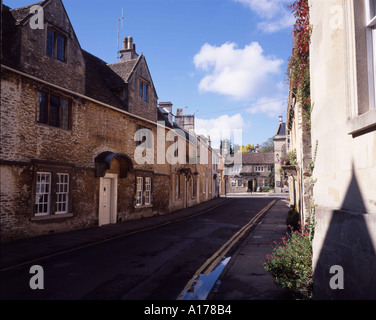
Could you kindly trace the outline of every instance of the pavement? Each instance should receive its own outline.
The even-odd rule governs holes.
[[[247,236],[224,269],[208,298],[218,300],[281,300],[292,299],[288,292],[277,287],[273,281],[273,277],[264,270],[261,262],[265,261],[266,256],[272,252],[272,241],[279,241],[287,232],[285,221],[289,207],[284,195],[268,212],[257,227]],[[2,243],[0,249],[0,270],[10,269],[16,266],[32,263],[37,260],[91,245],[127,235],[185,219],[204,213],[231,200],[228,198],[220,197],[192,207],[176,211],[170,214],[158,216],[98,227],[93,227],[81,230],[52,234]]]
[[[208,296],[207,300],[294,300],[293,295],[288,291],[275,285],[274,278],[262,267],[267,255],[272,253],[274,240],[279,243],[282,237],[285,237],[287,232],[286,219],[289,210],[290,210],[288,202],[284,199],[279,199],[266,214],[256,228],[252,230],[232,257],[219,277],[213,291]]]

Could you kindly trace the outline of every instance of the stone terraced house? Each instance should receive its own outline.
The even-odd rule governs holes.
[[[236,153],[233,155],[234,159],[234,165],[225,166],[225,174],[227,175],[226,184],[226,193],[231,194],[262,191],[273,189],[274,185],[271,184],[274,164],[274,153],[272,152],[262,153],[264,152],[258,152],[258,146],[256,146],[256,153]]]
[[[1,100],[1,138],[0,161],[1,187],[1,240],[3,241],[83,228],[164,214],[214,198],[216,184],[211,157],[212,150],[207,142],[173,122],[172,111],[166,112],[166,104],[158,105],[158,98],[144,54],[138,55],[131,37],[124,38],[119,62],[109,64],[82,49],[61,0],[47,0],[36,3],[38,9],[31,11],[32,5],[15,9],[2,5]],[[198,161],[200,153],[208,155],[208,163]],[[167,161],[170,153],[179,161]],[[35,21],[36,14],[42,14],[42,21]],[[33,23],[39,24],[42,28],[33,28]]]

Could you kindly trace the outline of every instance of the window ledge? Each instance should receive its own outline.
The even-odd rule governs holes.
[[[152,208],[153,206],[153,204],[149,204],[151,205],[140,205],[136,206],[138,205],[134,206],[135,209],[137,209]]]
[[[360,135],[368,132],[372,129],[376,129],[376,109],[374,109],[354,118],[350,119],[347,120],[347,128],[348,134],[355,135]]]
[[[53,220],[57,219],[68,218],[73,217],[73,213],[67,213],[65,214],[57,214],[51,215],[39,216],[35,216],[31,217],[31,221],[36,221]]]

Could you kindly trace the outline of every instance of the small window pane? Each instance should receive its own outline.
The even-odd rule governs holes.
[[[146,205],[150,205],[151,203],[151,178],[145,178],[145,203]]]
[[[57,59],[59,59],[61,61],[65,61],[65,38],[63,36],[59,35],[57,35]]]
[[[146,103],[147,99],[147,84],[144,84],[143,87],[143,99]]]
[[[376,13],[376,0],[370,0],[370,20],[374,19],[372,18],[375,17]]]
[[[136,198],[136,205],[142,205],[142,201],[143,187],[143,178],[141,177],[137,177],[137,181]]]
[[[59,214],[68,213],[68,209],[69,189],[69,174],[58,173],[57,175],[56,190],[56,212],[54,213]]]
[[[53,95],[51,95],[50,100],[50,108],[49,121],[49,125],[57,127],[59,126],[59,104],[60,106],[59,98]]]
[[[143,97],[143,83],[141,82],[139,82],[139,98],[142,99]]]
[[[44,92],[39,91],[38,94],[37,116],[37,121],[43,123],[47,124],[48,114],[48,94]]]
[[[60,125],[61,123],[61,128],[68,130],[69,128],[69,104],[67,99],[62,98],[60,99],[61,111],[61,118]]]
[[[54,50],[55,34],[52,30],[48,29],[47,30],[47,35],[46,52],[48,56],[54,57]]]
[[[49,210],[50,206],[50,173],[38,172],[37,175],[37,181],[35,199],[35,215],[37,216],[46,215],[50,214]]]

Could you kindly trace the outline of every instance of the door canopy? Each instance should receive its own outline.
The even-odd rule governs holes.
[[[127,155],[123,153],[116,153],[107,151],[98,155],[95,159],[96,177],[104,177],[107,170],[109,170],[114,159],[118,160],[119,166],[119,178],[126,178],[129,171],[133,171],[133,163],[131,158]]]

